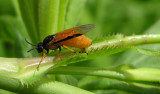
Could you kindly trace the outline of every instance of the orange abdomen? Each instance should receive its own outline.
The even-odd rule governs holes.
[[[72,47],[80,48],[80,49],[89,47],[92,43],[92,40],[83,35],[76,37],[72,39],[66,40],[68,41],[61,42],[62,45],[64,45]]]

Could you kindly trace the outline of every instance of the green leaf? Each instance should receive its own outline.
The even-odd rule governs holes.
[[[137,48],[132,48],[134,49],[138,52],[145,55],[152,56],[160,56],[160,51],[153,50],[149,49],[141,48],[135,47]]]
[[[2,51],[5,52],[6,57],[30,57],[32,56],[31,53],[28,53],[27,55],[26,51],[31,48],[24,40],[26,39],[24,38],[28,38],[28,33],[27,35],[26,30],[23,24],[20,19],[16,18],[17,17],[7,16],[0,16],[0,23],[4,25],[1,25],[0,29],[1,29],[0,39],[4,41],[2,43],[3,47],[4,50]]]
[[[98,76],[112,78],[124,81],[139,81],[139,84],[141,80],[143,84],[143,81],[147,81],[156,82],[158,83],[160,80],[160,71],[159,69],[149,68],[143,68],[135,69],[131,68],[133,69],[128,68],[124,69],[124,68],[119,69],[119,67],[117,68],[111,69],[99,68],[95,68],[79,67],[59,67],[61,68],[57,68],[53,71],[52,71],[48,73],[53,73],[57,74],[55,73],[68,74],[72,74],[77,75],[75,74],[87,75]],[[121,67],[123,67],[122,65]],[[125,65],[124,67],[126,67]]]
[[[59,13],[60,0],[41,0],[37,3],[39,4],[39,8],[36,9],[39,9],[38,15],[39,19],[38,20],[39,24],[38,25],[38,29],[40,34],[40,38],[42,42],[43,40],[46,36],[51,35],[57,32],[58,22],[60,21],[57,19],[63,19],[63,17],[61,18],[57,18],[60,16],[58,15]],[[63,2],[65,2],[64,0]]]
[[[55,75],[56,82],[57,81],[59,81],[73,86],[77,86],[78,80],[74,77],[71,75]]]
[[[38,28],[37,27],[39,26],[36,26],[40,23],[37,22],[38,18],[37,15],[38,11],[38,7],[37,9],[38,5],[37,0],[26,0],[28,1],[24,0],[17,0],[19,7],[20,12],[24,23],[25,25],[30,38],[31,38],[32,42],[35,43],[39,42],[38,40],[40,39],[39,34]]]
[[[95,94],[93,93],[88,91],[75,87],[69,85],[59,82],[54,81],[54,82],[47,83],[41,84],[43,85],[37,86],[39,87],[35,89],[34,93],[41,94],[39,93],[43,94],[45,93],[46,94]]]
[[[57,94],[82,94],[82,93],[85,94],[93,94],[93,93],[79,88],[72,86],[59,82],[55,81],[51,81],[47,80],[48,81],[42,80],[39,82],[37,82],[37,84],[26,86],[27,85],[22,85],[22,83],[18,80],[17,79],[2,75],[1,76],[1,80],[0,78],[1,85],[0,83],[0,88],[3,89],[11,91],[18,93],[24,93],[24,92],[28,94],[45,94],[43,93],[48,94],[54,93]]]
[[[66,14],[65,20],[65,24],[64,28],[67,29],[73,27],[77,24],[78,20],[80,17],[80,15],[85,3],[85,0],[69,0],[68,3]]]
[[[78,86],[79,84],[79,87],[84,89],[91,90],[108,90],[106,91],[113,90],[119,90],[128,92],[138,94],[148,94],[153,93],[151,94],[156,94],[160,93],[160,89],[156,88],[143,88],[145,87],[135,85],[131,83],[127,83],[125,82],[112,79],[106,78],[90,77],[84,77],[84,78],[80,80]]]
[[[129,69],[123,72],[126,73],[126,77],[128,74],[129,79],[132,79],[138,81],[143,80],[141,81],[146,81],[159,82],[160,80],[160,69],[152,68],[139,68],[135,69]]]
[[[68,2],[71,0],[60,0],[59,10],[58,21],[58,30],[57,31],[59,32],[63,30],[64,29],[64,25],[65,21],[66,13]]]

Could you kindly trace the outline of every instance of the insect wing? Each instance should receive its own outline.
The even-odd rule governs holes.
[[[74,27],[74,29],[75,31],[80,33],[83,34],[87,33],[87,32],[92,30],[95,26],[94,24],[86,24],[88,25],[77,26],[79,27]]]
[[[55,33],[56,39],[59,40],[51,43],[54,44],[55,44],[68,40],[82,35],[93,29],[95,27],[94,24],[86,24],[88,25],[84,25],[72,28],[65,30],[56,34]]]

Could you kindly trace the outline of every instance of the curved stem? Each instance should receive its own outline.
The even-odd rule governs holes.
[[[127,47],[140,45],[144,44],[159,43],[160,43],[160,34],[148,34],[146,35],[137,35],[126,37],[125,37],[118,39],[110,40],[106,40],[106,41],[94,44],[88,48],[88,52],[97,50],[105,48],[112,48],[123,47]]]

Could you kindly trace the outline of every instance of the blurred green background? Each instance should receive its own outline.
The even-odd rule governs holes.
[[[135,35],[147,33],[146,31],[159,21],[160,17],[160,0],[86,0],[85,5],[83,9],[79,15],[80,15],[79,21],[78,21],[77,25],[91,24],[95,24],[96,28],[92,31],[87,33],[86,36],[87,36],[93,40],[93,41],[100,38],[106,37],[109,35],[120,33],[127,35],[127,36],[135,34]],[[17,11],[15,6],[13,0],[0,0],[0,57],[12,57],[17,58],[30,57],[37,56],[37,52],[35,51],[28,53],[26,52],[32,47],[26,43],[24,39],[26,39],[24,38],[30,39],[23,22],[21,20],[18,16],[19,15],[19,11]],[[136,66],[137,67],[149,67],[160,68],[158,61],[160,60],[158,57],[150,57],[139,54],[136,52],[132,51],[128,51],[128,52],[121,53],[109,56],[102,57],[84,62],[77,63],[72,65],[82,66],[99,67],[111,67],[120,65],[125,63],[126,64],[132,64]],[[113,94],[116,92],[114,91],[109,92]],[[119,92],[119,94],[123,94],[123,92]],[[155,48],[156,48],[160,47],[156,45]],[[151,62],[155,62],[152,65]],[[76,15],[71,15],[74,16]]]

